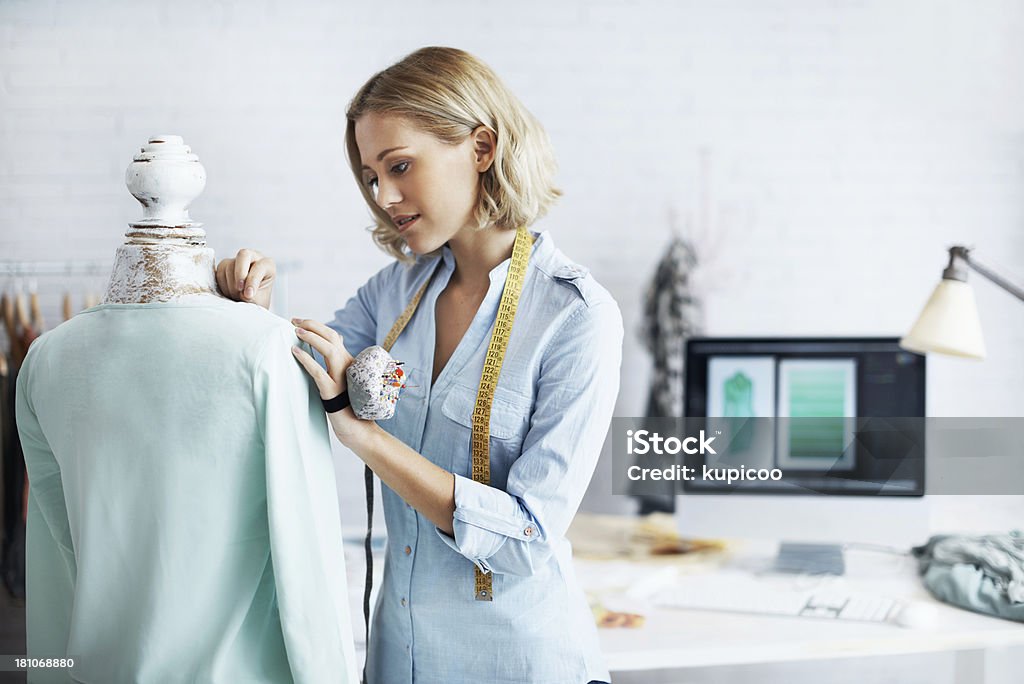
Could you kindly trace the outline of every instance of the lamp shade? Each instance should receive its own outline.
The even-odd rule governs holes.
[[[985,348],[973,290],[966,282],[946,278],[942,280],[935,289],[909,333],[901,339],[900,344],[903,348],[920,353],[933,352],[979,359],[985,358]]]

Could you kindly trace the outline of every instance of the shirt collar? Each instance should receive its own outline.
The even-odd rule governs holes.
[[[538,233],[531,232],[534,238],[529,261],[534,264],[540,260],[546,261],[554,248],[553,241],[548,231]],[[511,256],[493,268],[488,274],[492,284],[497,278],[503,281],[511,262]],[[447,243],[441,247],[441,256],[444,263],[444,268],[452,272],[455,267],[454,257],[450,248]]]

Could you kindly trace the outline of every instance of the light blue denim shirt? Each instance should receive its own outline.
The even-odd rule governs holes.
[[[374,275],[330,322],[352,354],[382,341],[415,292],[437,270],[417,310],[391,351],[404,364],[409,384],[398,403],[395,417],[379,425],[439,466],[455,474],[454,538],[448,536],[384,485],[383,504],[388,535],[384,573],[372,623],[367,674],[370,684],[458,684],[462,682],[580,684],[609,678],[599,650],[594,619],[576,579],[566,532],[590,481],[608,429],[618,391],[623,331],[620,312],[613,298],[584,269],[568,260],[546,232],[536,238],[495,396],[491,418],[491,485],[471,480],[471,417],[486,352],[510,259],[490,271],[490,287],[472,323],[434,385],[430,386],[435,342],[435,303],[454,270],[454,259],[447,245],[438,256],[420,257],[411,267],[397,262]],[[493,574],[493,602],[474,599],[474,565]]]

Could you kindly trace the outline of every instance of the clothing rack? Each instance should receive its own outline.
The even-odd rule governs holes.
[[[1,260],[0,265],[0,277],[66,276],[72,277],[91,276],[101,276],[109,273],[113,263],[105,261],[90,261],[84,260],[56,261]]]
[[[110,273],[113,262],[80,260],[58,261],[4,260],[0,260],[0,277],[57,276],[104,276]],[[277,264],[277,275],[286,274],[301,267],[301,262],[295,261],[290,261]]]

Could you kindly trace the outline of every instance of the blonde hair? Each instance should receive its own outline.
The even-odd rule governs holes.
[[[442,142],[459,145],[481,124],[491,130],[496,136],[495,159],[488,170],[481,174],[479,198],[473,215],[480,229],[490,226],[507,229],[529,226],[542,217],[562,193],[552,184],[556,166],[548,137],[540,123],[514,96],[487,65],[469,53],[454,48],[426,47],[412,53],[393,65],[371,77],[359,90],[348,107],[345,139],[349,163],[366,202],[374,216],[373,239],[385,251],[403,261],[411,260],[405,240],[398,232],[388,214],[378,206],[363,178],[362,162],[355,138],[355,122],[370,112],[404,117]]]

